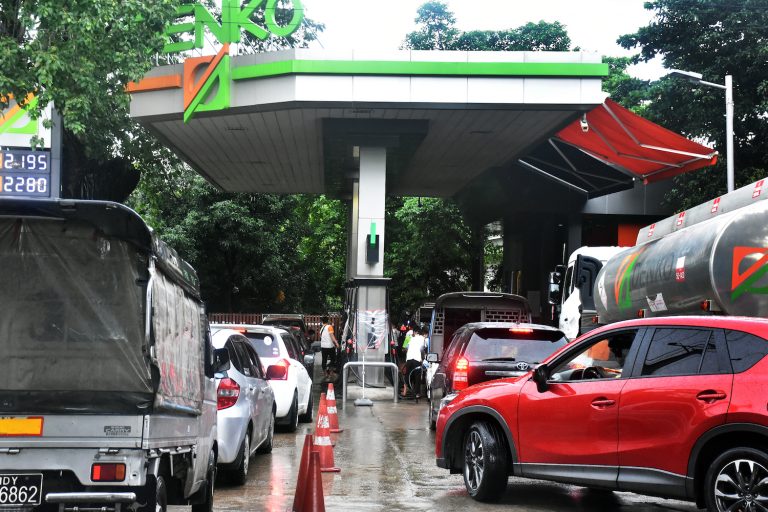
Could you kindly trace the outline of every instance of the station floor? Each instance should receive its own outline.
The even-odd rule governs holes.
[[[506,491],[497,504],[476,503],[466,493],[461,475],[450,475],[435,465],[434,450],[434,434],[428,429],[426,402],[401,401],[394,405],[392,388],[365,391],[374,401],[373,407],[354,407],[353,401],[363,390],[352,384],[346,407],[338,399],[340,424],[345,432],[336,435],[335,462],[342,472],[324,474],[322,478],[326,511],[417,511],[464,512],[471,510],[516,512],[521,511],[657,512],[664,511],[692,512],[698,509],[693,504],[626,493],[597,493],[578,487],[511,477]],[[313,426],[301,425],[296,433],[277,433],[272,454],[255,456],[252,460],[248,480],[244,486],[234,486],[224,481],[217,483],[214,506],[217,512],[233,512],[254,511],[278,512],[291,511],[299,462],[305,434],[313,430]],[[319,395],[320,385],[316,384],[315,393]],[[171,507],[179,512],[186,507]]]

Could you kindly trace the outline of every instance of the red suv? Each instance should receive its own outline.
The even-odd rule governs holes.
[[[555,481],[608,490],[627,491],[693,501],[711,511],[765,510],[768,500],[768,320],[731,317],[668,317],[621,322],[593,330],[552,355],[532,372],[522,377],[485,382],[446,398],[436,424],[436,465],[463,474],[468,493],[477,500],[492,501],[503,494],[509,475]]]

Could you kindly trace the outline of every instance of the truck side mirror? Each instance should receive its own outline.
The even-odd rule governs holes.
[[[214,373],[221,373],[226,371],[230,369],[230,357],[229,352],[225,347],[220,349],[215,349],[213,357],[213,369]]]
[[[560,304],[562,295],[561,283],[562,281],[562,274],[557,271],[549,273],[548,288],[548,303],[551,305],[556,305]]]
[[[537,390],[541,393],[545,392],[548,388],[547,382],[550,376],[550,367],[546,364],[540,364],[534,371],[532,377],[537,386]]]

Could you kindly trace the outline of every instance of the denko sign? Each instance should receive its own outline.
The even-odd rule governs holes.
[[[292,18],[283,26],[277,20],[278,4],[283,0],[251,0],[244,3],[240,0],[222,0],[221,22],[200,3],[182,5],[177,8],[177,18],[194,17],[194,21],[177,23],[167,28],[165,33],[170,38],[164,49],[167,54],[203,48],[205,43],[204,31],[207,29],[220,44],[239,43],[243,30],[263,41],[270,36],[287,37],[298,29],[304,17],[304,10],[301,0],[293,0]],[[265,26],[258,25],[254,20],[254,15],[260,9],[264,10],[263,17]],[[190,40],[178,40],[181,34],[193,34],[194,38]]]

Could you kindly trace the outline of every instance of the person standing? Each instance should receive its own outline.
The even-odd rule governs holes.
[[[414,328],[414,334],[408,345],[406,356],[405,371],[402,394],[404,397],[407,393],[408,389],[407,383],[412,371],[422,365],[423,352],[425,347],[425,340],[422,329],[419,325]],[[420,398],[420,387],[421,383],[419,377],[418,382],[411,383],[417,386],[413,391],[417,398]]]
[[[329,322],[329,317],[324,315],[321,319],[323,323],[320,334],[321,341],[322,363],[322,367],[325,373],[326,380],[330,377],[330,368],[336,368],[336,352],[339,347],[339,344],[335,336],[333,327]]]

